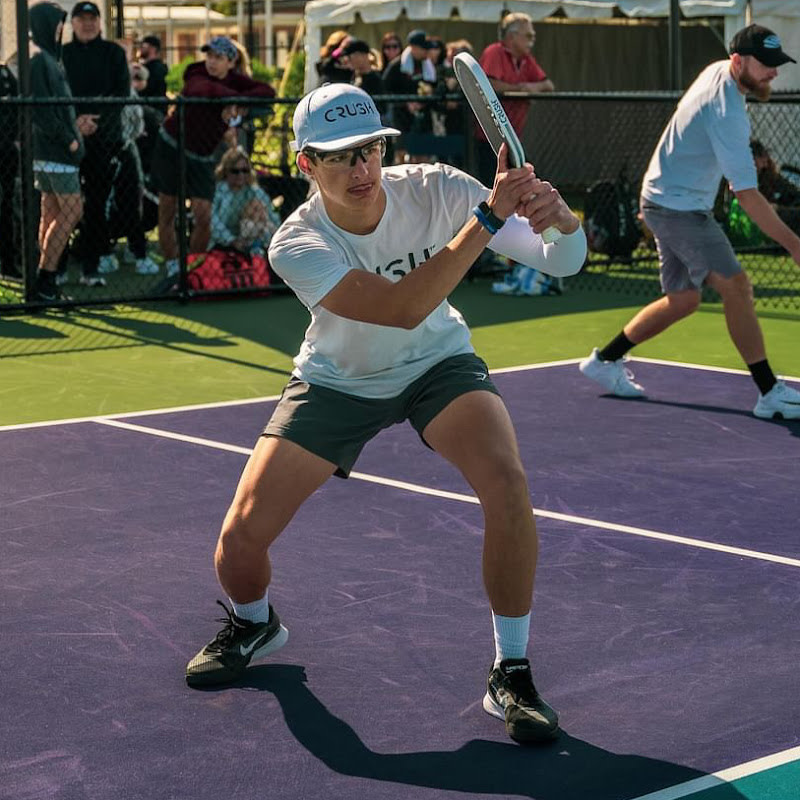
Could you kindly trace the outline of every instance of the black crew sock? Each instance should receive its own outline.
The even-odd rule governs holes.
[[[777,380],[771,368],[767,359],[747,365],[750,372],[761,394],[764,395],[772,389],[777,382]]]
[[[616,361],[623,357],[627,352],[633,348],[635,344],[629,340],[623,332],[619,332],[621,333],[598,352],[598,357],[604,361]]]

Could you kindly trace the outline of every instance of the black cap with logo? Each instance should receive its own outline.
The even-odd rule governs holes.
[[[731,41],[729,49],[729,54],[751,55],[767,67],[777,67],[789,62],[798,63],[783,51],[779,37],[772,30],[756,24],[751,24],[736,33]]]

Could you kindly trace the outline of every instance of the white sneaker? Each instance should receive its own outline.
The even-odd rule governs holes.
[[[174,276],[178,274],[180,270],[179,262],[178,259],[168,259],[165,263],[167,276],[170,277]]]
[[[645,393],[643,387],[634,381],[632,372],[624,366],[624,358],[616,361],[604,361],[598,357],[598,349],[594,348],[590,356],[580,362],[579,367],[582,374],[598,383],[610,392],[620,397],[641,397]]]
[[[160,273],[160,266],[148,256],[144,258],[140,259],[136,259],[135,268],[135,272],[140,275],[152,275]]]
[[[113,253],[100,256],[98,267],[98,272],[102,274],[107,274],[115,272],[119,269],[119,263],[116,256]]]
[[[753,412],[757,418],[768,419],[781,418],[787,420],[800,419],[800,392],[790,387],[782,381],[778,381],[767,394],[760,395]]]
[[[79,282],[82,285],[97,288],[106,287],[106,282],[104,278],[98,274],[92,274],[90,275],[81,275]]]

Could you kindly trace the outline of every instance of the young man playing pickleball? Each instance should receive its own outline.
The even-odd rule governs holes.
[[[751,373],[760,393],[753,412],[759,418],[800,419],[800,392],[777,380],[767,359],[763,336],[754,308],[752,286],[712,211],[720,180],[724,174],[743,209],[766,235],[785,248],[796,263],[800,265],[800,239],[782,220],[758,188],[758,178],[750,146],[750,124],[744,100],[748,92],[763,102],[770,98],[771,82],[777,75],[778,66],[795,60],[783,52],[778,36],[763,26],[751,25],[736,33],[730,44],[730,59],[709,64],[686,92],[666,128],[653,155],[643,181],[641,200],[643,219],[653,233],[658,248],[663,296],[639,311],[614,339],[579,363],[581,372],[618,396],[639,397],[645,393],[624,364],[623,356],[635,346],[653,337],[699,308],[703,283],[710,286],[721,295],[729,335]]]
[[[384,126],[369,94],[347,84],[328,84],[311,92],[299,103],[293,121],[298,168],[315,182],[318,191],[286,220],[270,243],[270,263],[312,313],[290,380],[243,473],[221,532],[215,555],[216,574],[233,607],[223,630],[189,662],[186,675],[190,687],[226,684],[240,679],[250,661],[282,647],[288,635],[268,601],[271,566],[267,551],[303,502],[333,474],[346,478],[365,443],[384,428],[408,419],[426,444],[456,466],[477,493],[485,515],[483,576],[493,615],[496,651],[483,708],[504,720],[510,736],[523,741],[546,740],[558,734],[558,717],[535,690],[526,653],[538,539],[526,479],[510,418],[482,360],[475,355],[465,321],[446,299],[486,246],[552,275],[570,275],[581,269],[587,246],[579,222],[554,188],[534,177],[531,166],[508,170],[502,149],[492,190],[448,165],[400,165],[382,169],[385,138],[400,132]],[[555,244],[544,245],[538,233],[553,224],[565,235]]]

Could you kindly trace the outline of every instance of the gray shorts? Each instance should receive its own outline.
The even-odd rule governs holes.
[[[79,171],[69,172],[51,172],[39,170],[34,170],[34,184],[36,189],[43,193],[61,195],[79,195],[81,192],[80,175]]]
[[[180,165],[178,149],[159,134],[155,146],[151,168],[151,177],[157,191],[165,195],[177,197]],[[185,161],[186,177],[185,197],[198,198],[212,201],[215,191],[214,158],[197,157],[187,152]]]
[[[408,419],[421,438],[425,427],[451,402],[459,396],[479,389],[500,395],[489,375],[485,362],[473,353],[448,358],[433,367],[411,384],[398,396],[385,399],[372,399],[355,396],[293,378],[288,383],[272,416],[262,434],[285,438],[337,466],[336,475],[344,478],[348,476],[365,444],[383,429]]]
[[[742,268],[724,231],[714,218],[711,211],[678,211],[662,207],[642,197],[641,206],[644,222],[654,235],[658,250],[662,290],[666,293],[676,292],[688,289],[700,289],[711,271],[728,278],[742,272]]]

